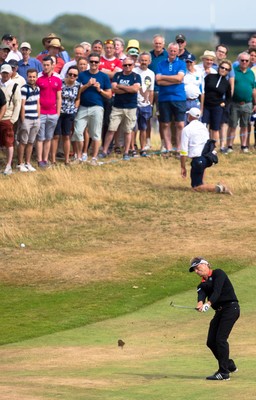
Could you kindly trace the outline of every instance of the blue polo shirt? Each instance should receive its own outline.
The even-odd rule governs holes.
[[[158,102],[173,101],[186,101],[186,95],[183,81],[182,83],[165,86],[159,86],[159,95]],[[167,59],[162,61],[157,65],[157,69],[156,74],[165,75],[170,75],[168,76],[176,75],[180,72],[186,73],[186,66],[185,62],[176,57],[176,58],[172,63]]]
[[[27,82],[27,70],[33,68],[37,70],[39,74],[43,70],[41,62],[35,58],[29,58],[28,62],[26,65],[23,60],[18,61],[18,72]]]
[[[103,107],[104,107],[104,103],[103,96],[97,90],[94,86],[89,86],[81,95],[80,104],[84,107],[92,107],[97,105]],[[84,85],[88,83],[88,82],[91,78],[95,78],[97,82],[101,83],[100,84],[101,89],[105,90],[107,89],[111,89],[111,84],[108,75],[100,71],[95,74],[90,73],[89,69],[86,71],[80,72],[77,80]]]
[[[157,68],[158,63],[166,59],[168,59],[168,53],[165,48],[164,50],[163,48],[163,52],[159,55],[155,55],[154,50],[152,50],[150,51],[151,57],[151,62],[148,67],[150,69],[156,74]],[[155,81],[154,91],[157,92],[159,92],[159,87]]]

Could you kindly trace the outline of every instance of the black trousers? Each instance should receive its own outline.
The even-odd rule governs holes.
[[[219,372],[224,373],[229,373],[229,366],[230,362],[229,357],[229,345],[227,340],[232,329],[235,323],[240,315],[240,308],[238,302],[231,302],[233,303],[228,303],[215,312],[214,316],[210,323],[207,341],[207,345],[211,350],[215,357],[218,361],[219,365]]]

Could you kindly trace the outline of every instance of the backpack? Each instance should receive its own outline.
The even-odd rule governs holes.
[[[216,144],[216,140],[210,139],[208,139],[204,146],[203,150],[202,151],[202,156],[204,156],[208,161],[209,166],[212,166],[212,164],[217,164],[218,162],[217,151],[215,150]]]

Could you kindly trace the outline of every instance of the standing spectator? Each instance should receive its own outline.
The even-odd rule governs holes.
[[[138,93],[138,99],[137,118],[138,128],[140,131],[140,138],[141,156],[146,156],[146,131],[148,122],[152,115],[153,102],[154,94],[154,90],[155,74],[148,67],[151,62],[151,56],[149,52],[142,52],[139,56],[140,67],[136,67],[133,71],[141,76],[141,87]]]
[[[237,297],[232,284],[227,275],[222,269],[212,269],[208,261],[201,257],[194,257],[190,263],[189,272],[195,272],[201,280],[200,284],[197,287],[197,308],[198,312],[207,312],[211,307],[215,310],[215,314],[210,323],[207,340],[207,345],[218,362],[218,370],[212,375],[205,378],[208,380],[216,381],[219,380],[230,380],[230,374],[238,370],[233,360],[229,358],[229,348],[228,339],[233,327],[240,315],[240,309]]]
[[[122,61],[114,56],[115,51],[114,42],[112,39],[109,39],[104,42],[104,54],[100,58],[99,70],[107,74],[111,81],[116,72],[122,71]],[[110,114],[112,109],[113,101],[113,95],[110,99],[106,98],[103,99],[104,103],[104,116],[103,120],[102,139],[102,146],[104,146],[105,136],[108,130]]]
[[[115,54],[116,58],[120,59],[122,62],[126,56],[124,52],[125,43],[123,39],[119,37],[117,37],[113,38],[113,39],[115,47]]]
[[[231,87],[230,82],[226,78],[232,67],[231,61],[227,60],[223,60],[219,65],[218,69],[217,74],[208,74],[205,78],[205,85],[204,106],[203,111],[202,122],[209,125],[210,130],[211,134],[211,139],[214,139],[218,144],[219,136],[219,132],[222,120],[223,111],[229,104],[231,100]]]
[[[186,37],[182,34],[177,34],[175,38],[176,43],[178,43],[179,47],[179,51],[178,56],[180,59],[185,61],[185,60],[190,53],[189,52],[186,48],[187,43],[186,41]]]
[[[197,192],[213,192],[232,195],[232,193],[224,184],[216,184],[218,185],[204,183],[205,169],[211,166],[213,164],[203,152],[206,144],[209,138],[209,132],[205,125],[201,122],[199,120],[201,113],[198,108],[192,108],[187,112],[188,116],[188,125],[183,129],[181,139],[181,155],[180,159],[181,167],[181,175],[184,179],[187,177],[186,160],[188,156],[191,160],[191,173],[190,171],[191,185],[192,189]]]
[[[101,40],[97,39],[93,41],[92,46],[92,51],[93,53],[97,53],[100,57],[102,55],[103,51],[103,42]]]
[[[0,67],[7,62],[6,60],[10,51],[10,47],[9,46],[5,44],[1,44],[0,47]]]
[[[89,42],[83,41],[85,42],[81,42],[80,44],[83,48],[84,50],[84,54],[87,58],[89,54],[90,54],[91,50],[91,44]]]
[[[184,122],[186,109],[186,95],[183,82],[186,71],[186,65],[184,61],[180,60],[178,56],[179,48],[178,43],[170,43],[168,46],[168,59],[160,62],[157,67],[156,81],[159,86],[159,98],[160,126],[167,151],[171,151],[172,147],[170,131],[170,123],[173,117],[175,122],[176,140],[177,152],[180,152],[180,146],[181,132],[184,126]]]
[[[77,162],[82,162],[82,155],[84,140],[84,132],[86,127],[88,127],[89,135],[92,140],[93,146],[92,163],[96,165],[101,136],[104,110],[104,105],[103,98],[111,98],[112,94],[111,89],[111,85],[109,77],[103,72],[99,71],[100,55],[97,53],[90,53],[89,60],[90,69],[79,73],[78,81],[81,83],[80,93],[80,104],[77,115],[75,119],[74,129],[74,133],[72,137],[72,142],[76,142],[77,158],[78,156]]]
[[[12,74],[12,70],[11,65],[5,64],[1,66],[1,77],[0,86],[5,95],[6,101],[6,110],[0,122],[0,147],[7,147],[7,163],[4,172],[5,175],[10,175],[12,172],[12,162],[14,150],[14,123],[18,120],[21,106],[21,94],[18,88],[18,84],[14,82],[11,78]]]
[[[61,79],[65,79],[66,78],[66,74],[68,70],[71,66],[77,66],[77,61],[78,61],[80,57],[85,57],[85,52],[84,47],[80,44],[79,44],[74,47],[74,58],[70,61],[65,64],[62,69],[60,75]]]
[[[49,48],[50,42],[51,44],[52,39],[58,39],[61,43],[61,39],[56,35],[57,34],[51,33],[42,39],[42,42],[45,49],[41,52],[40,51],[39,55],[42,54],[45,56],[48,55]],[[70,57],[67,51],[63,50],[58,53],[58,56],[62,58],[64,61],[66,63],[70,61]]]
[[[184,78],[184,82],[186,95],[186,111],[190,110],[192,107],[196,107],[202,110],[203,106],[204,98],[203,88],[204,86],[204,82],[203,78],[201,74],[195,67],[195,62],[196,58],[193,54],[189,54],[185,59],[186,65],[186,73]]]
[[[32,49],[30,43],[26,42],[23,42],[20,47],[21,52],[22,56],[22,60],[18,61],[19,74],[25,79],[27,79],[27,70],[30,69],[35,69],[39,72],[43,71],[42,70],[42,64],[35,58],[30,57],[30,56]]]
[[[219,133],[220,139],[220,152],[226,154],[227,150],[226,146],[225,148],[228,129],[229,116],[230,112],[230,104],[224,107],[223,111],[221,124]],[[220,44],[216,46],[216,56],[215,63],[213,63],[213,68],[217,71],[220,64],[223,60],[227,59],[228,49],[228,47],[224,44]],[[235,76],[233,67],[233,65],[231,69],[228,73],[226,77],[229,81],[231,86],[231,95],[233,95],[234,89],[234,76]]]
[[[54,67],[54,72],[60,74],[63,67],[65,63],[64,61],[59,55],[64,49],[64,48],[61,44],[60,40],[56,38],[51,40],[48,46],[48,51],[47,55],[55,58],[56,60]],[[42,64],[42,61],[45,57],[45,55],[43,54],[41,54],[37,56],[37,58]]]
[[[38,78],[36,83],[40,89],[40,129],[38,134],[36,143],[38,166],[45,169],[48,165],[48,161],[49,153],[54,132],[60,113],[62,100],[61,97],[62,84],[61,79],[54,75],[53,66],[53,62],[50,56],[46,56],[43,60],[43,74]]]
[[[233,151],[233,143],[235,138],[235,134],[238,123],[240,121],[241,149],[242,153],[248,153],[249,151],[247,143],[248,133],[248,126],[250,122],[251,114],[256,112],[256,100],[255,77],[253,71],[249,68],[250,56],[247,52],[241,52],[238,57],[239,65],[234,67],[235,75],[235,79],[234,92],[231,104],[230,118],[229,125],[230,126],[228,142],[228,151],[229,153]]]
[[[18,61],[14,59],[10,59],[8,63],[10,65],[12,69],[12,75],[11,79],[15,81],[14,82],[18,83],[19,87],[21,88],[26,82],[26,81],[20,74],[19,76],[18,69]]]
[[[115,74],[112,83],[112,90],[115,95],[110,120],[109,129],[106,135],[103,151],[100,155],[101,158],[106,158],[109,146],[114,136],[117,131],[122,122],[122,129],[124,133],[124,152],[123,159],[126,161],[130,160],[129,153],[132,131],[136,123],[137,99],[137,94],[141,86],[141,76],[131,71],[133,70],[134,62],[132,58],[127,57],[123,62],[123,71]]]
[[[10,51],[6,59],[6,61],[8,61],[12,59],[14,59],[17,61],[21,60],[22,59],[22,55],[21,53],[18,49],[19,44],[18,43],[17,37],[9,34],[5,34],[2,38],[2,43],[7,45],[10,47]]]
[[[18,132],[18,162],[17,169],[21,172],[33,172],[37,170],[31,165],[31,158],[33,149],[33,145],[40,127],[40,105],[39,96],[40,94],[38,86],[36,84],[38,73],[36,69],[28,69],[27,72],[27,83],[21,89],[21,95],[22,101],[21,105],[20,122]],[[25,156],[25,164],[24,161],[24,154]]]
[[[213,68],[213,64],[215,60],[216,56],[215,52],[207,50],[205,50],[203,54],[200,58],[202,61],[202,63],[198,64],[196,68],[200,71],[203,77],[204,79],[206,75],[210,73],[217,73],[216,69]]]
[[[73,127],[74,120],[77,112],[77,106],[78,96],[80,85],[77,81],[79,71],[78,70],[77,66],[70,66],[66,74],[66,78],[62,81],[62,100],[61,111],[60,115],[54,134],[51,148],[52,164],[55,165],[56,163],[56,155],[59,141],[59,137],[62,136],[63,142],[63,146],[65,162],[65,165],[69,165],[70,143],[70,139]]]
[[[165,43],[165,39],[162,35],[158,34],[156,34],[153,38],[153,48],[150,52],[151,56],[151,60],[152,60],[149,66],[149,70],[150,69],[156,74],[157,70],[157,66],[159,62],[164,60],[168,58],[168,53],[164,47]],[[159,87],[156,81],[155,80],[154,91],[154,95],[153,106],[155,106],[156,116],[158,119],[159,117],[159,106],[158,101],[159,91]],[[151,119],[148,123],[147,130],[147,137],[146,141],[147,141],[146,145],[145,150],[149,150],[151,146]],[[161,147],[164,151],[165,147],[163,136],[161,131],[161,127],[160,126]]]

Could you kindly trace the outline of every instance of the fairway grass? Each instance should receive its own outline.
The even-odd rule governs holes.
[[[256,365],[255,334],[255,312],[251,306],[254,296],[254,267],[248,267],[231,275],[241,306],[241,316],[233,330],[230,339],[231,355],[235,360],[239,369],[238,373],[231,375],[231,380],[227,382],[207,382],[204,377],[216,371],[216,362],[205,345],[209,321],[213,314],[212,310],[204,314],[191,310],[179,310],[169,306],[170,300],[187,305],[196,304],[196,290],[192,290],[164,299],[130,314],[79,328],[41,337],[15,344],[5,345],[0,348],[1,365],[0,370],[0,384],[1,400],[23,399],[28,400],[54,399],[71,400],[83,399],[94,400],[131,400],[158,399],[201,400],[212,397],[213,392],[216,399],[232,400],[253,399],[255,395],[255,369]],[[125,344],[123,350],[116,345],[119,338],[124,340]]]

